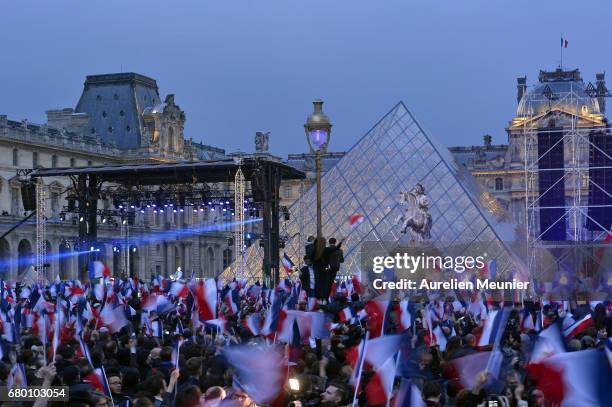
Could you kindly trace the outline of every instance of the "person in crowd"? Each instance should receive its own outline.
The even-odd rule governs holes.
[[[315,288],[317,281],[315,277],[315,271],[310,257],[304,256],[303,260],[304,264],[300,270],[299,276],[301,283],[301,285],[306,292],[308,298],[315,298]]]
[[[335,406],[339,406],[344,403],[346,398],[347,394],[346,390],[343,384],[337,383],[332,383],[326,387],[324,392],[321,393],[321,405],[327,407]]]
[[[123,381],[119,369],[107,369],[105,373],[106,373],[107,380],[113,402],[116,405],[130,399],[122,392],[123,387],[122,384]]]
[[[344,257],[343,252],[341,247],[343,242],[343,240],[338,241],[333,237],[329,239],[329,245],[325,249],[325,256],[328,266],[327,282],[327,286],[331,289],[332,285],[336,278],[337,274],[340,269],[341,265],[344,261]]]
[[[330,298],[330,303],[311,313],[296,311],[305,309],[307,297],[316,295],[317,274],[310,257],[306,256],[298,280],[271,287],[235,281],[222,285],[182,281],[148,283],[118,279],[106,282],[110,288],[102,299],[96,298],[92,288],[81,298],[70,298],[59,285],[39,288],[22,295],[23,285],[4,285],[4,293],[0,365],[0,385],[9,387],[30,386],[66,386],[73,406],[120,405],[129,401],[132,406],[160,407],[285,406],[351,406],[354,397],[360,407],[400,404],[402,384],[409,380],[426,406],[475,406],[495,403],[512,406],[550,406],[555,396],[533,369],[530,360],[540,340],[541,327],[527,327],[518,320],[531,312],[546,316],[541,323],[552,332],[565,321],[566,313],[554,305],[525,307],[520,304],[505,305],[514,310],[505,326],[501,328],[495,350],[498,362],[489,361],[488,353],[494,345],[481,346],[485,321],[471,314],[469,303],[475,303],[474,312],[492,316],[504,306],[493,301],[483,305],[468,295],[457,298],[462,306],[444,307],[444,313],[427,313],[438,304],[425,296],[412,297],[408,312],[400,318],[400,298],[382,297],[360,287],[356,279],[345,280],[345,289]],[[612,310],[605,301],[599,305],[572,304],[570,311],[591,312],[592,320],[567,337],[559,329],[559,341],[565,345],[556,352],[599,352],[603,359],[611,332],[607,323]],[[397,366],[397,376],[388,400],[382,403],[371,401],[373,389],[380,383],[384,369],[371,366],[372,355],[360,366],[356,362],[366,334],[368,338],[368,352],[378,352],[382,349],[369,345],[388,336],[399,335],[401,352],[393,354],[392,367]],[[237,364],[227,353],[234,348],[256,349],[263,346],[278,352],[282,361],[271,367],[264,358]],[[206,316],[200,311],[213,299],[215,287],[217,295],[213,314]],[[466,374],[462,364],[466,357],[481,364]],[[313,321],[322,316],[324,332],[313,333]],[[259,404],[254,400],[274,390],[274,399]],[[263,365],[267,369],[251,377],[242,370],[245,366],[255,371]],[[38,400],[35,407],[55,407],[63,404]],[[283,328],[283,324],[295,317],[297,331]],[[385,329],[375,333],[376,320],[384,317]],[[19,335],[19,344],[8,341],[10,333]],[[287,386],[290,377],[299,383],[298,389]],[[239,384],[244,380],[254,381],[259,388]],[[153,316],[160,319],[159,329],[149,320]],[[402,317],[411,321],[405,328],[400,325]],[[230,290],[236,290],[236,296],[221,296]],[[58,335],[54,335],[55,321],[61,326]],[[355,373],[360,379],[360,386],[355,390]],[[378,308],[388,303],[385,313]]]

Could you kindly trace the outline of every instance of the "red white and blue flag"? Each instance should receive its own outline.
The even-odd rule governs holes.
[[[593,324],[592,317],[590,313],[584,317],[568,327],[564,329],[563,334],[566,340],[569,340],[575,337],[581,333],[587,328]]]
[[[484,346],[493,344],[500,339],[507,322],[510,310],[505,308],[501,310],[493,310],[490,312],[488,317],[485,321],[481,332],[478,339],[478,346]]]
[[[349,216],[348,221],[348,222],[351,228],[355,228],[356,227],[364,221],[364,216],[357,214],[356,214]]]
[[[287,273],[292,273],[293,271],[294,264],[286,253],[284,253],[281,262],[282,260],[282,265],[284,269]]]
[[[110,270],[108,266],[104,263],[100,261],[92,261],[89,266],[89,279],[96,279],[110,276]]]

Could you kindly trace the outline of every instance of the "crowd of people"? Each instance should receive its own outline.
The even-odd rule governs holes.
[[[77,406],[193,407],[198,406],[458,406],[593,406],[608,402],[612,367],[612,308],[609,301],[591,302],[533,300],[514,303],[493,302],[484,292],[416,293],[409,298],[393,298],[397,294],[374,292],[355,276],[342,280],[335,277],[343,260],[341,243],[332,239],[322,251],[314,238],[307,247],[304,267],[274,288],[256,283],[157,277],[148,282],[104,276],[95,282],[60,281],[44,286],[24,286],[2,282],[0,313],[2,332],[0,387],[67,386],[66,401],[36,400],[36,407]],[[1,405],[28,405],[18,401],[5,401]],[[582,381],[573,382],[576,369]],[[595,376],[595,383],[583,384]]]

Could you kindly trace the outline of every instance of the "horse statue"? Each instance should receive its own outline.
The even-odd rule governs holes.
[[[401,223],[401,233],[405,235],[408,231],[411,237],[411,241],[423,241],[431,238],[432,217],[428,212],[430,201],[425,193],[425,189],[421,184],[417,184],[413,190],[406,192],[400,192],[400,204],[405,206],[404,213],[397,218],[396,223]]]

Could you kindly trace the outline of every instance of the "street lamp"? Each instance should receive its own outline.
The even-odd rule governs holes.
[[[322,255],[325,244],[322,234],[321,196],[321,155],[326,152],[329,143],[332,125],[322,109],[323,101],[319,99],[313,101],[314,112],[308,117],[304,126],[308,143],[309,144],[310,152],[315,154],[316,167],[317,203],[317,237],[315,247],[315,258],[318,259]]]

